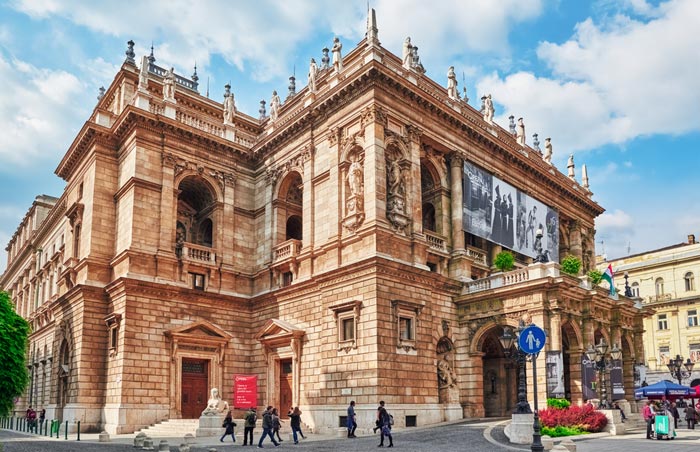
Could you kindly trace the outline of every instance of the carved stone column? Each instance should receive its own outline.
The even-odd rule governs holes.
[[[572,221],[569,234],[570,234],[570,239],[569,241],[570,245],[569,252],[583,261],[582,257],[582,246],[581,227],[580,223],[576,221]]]
[[[572,348],[568,350],[569,358],[569,368],[564,371],[568,372],[569,378],[572,404],[579,405],[583,403],[583,393],[582,370],[582,365],[581,363],[583,355],[583,350],[580,348]]]
[[[222,261],[225,266],[233,266],[233,261],[235,240],[234,231],[236,231],[235,216],[234,212],[235,206],[235,176],[231,173],[215,172],[223,193],[223,211],[221,224],[217,228],[217,242],[215,245],[216,250],[222,257]]]
[[[303,168],[303,202],[302,209],[303,225],[302,223],[303,247],[302,252],[312,250],[313,246],[315,215],[314,209],[315,201],[315,197],[313,188],[314,168],[314,157],[315,151],[313,141],[302,149],[301,153]]]
[[[385,145],[385,129],[387,125],[387,118],[385,112],[379,106],[373,105],[368,107],[367,114],[363,119],[364,133],[364,150],[365,154],[364,169],[365,224],[375,224],[379,218],[386,218],[386,201],[387,197],[386,190]]]
[[[463,169],[463,158],[457,152],[450,154],[451,208],[451,233],[453,254],[465,251],[463,224],[463,215],[462,211],[463,201],[462,181]]]

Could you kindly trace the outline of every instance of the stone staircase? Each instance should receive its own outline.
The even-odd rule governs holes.
[[[183,437],[188,433],[194,436],[196,431],[199,426],[199,419],[170,419],[145,428],[138,431],[136,434],[142,432],[152,438],[161,437]]]

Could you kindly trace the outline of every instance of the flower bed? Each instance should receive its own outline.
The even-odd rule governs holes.
[[[539,416],[542,427],[542,433],[554,437],[577,435],[602,431],[606,426],[608,421],[606,416],[589,405],[561,407],[561,402],[551,403],[548,399],[548,408],[544,410],[539,410]]]

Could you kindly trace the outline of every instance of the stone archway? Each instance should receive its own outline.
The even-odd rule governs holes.
[[[503,349],[498,338],[504,330],[501,326],[497,325],[492,327],[482,335],[479,346],[482,356],[483,367],[482,372],[482,378],[484,417],[501,417],[508,416],[517,402],[518,372],[517,364],[506,357]]]

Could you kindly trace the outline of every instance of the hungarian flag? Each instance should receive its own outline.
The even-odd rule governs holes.
[[[607,268],[603,273],[602,275],[602,279],[607,281],[609,283],[610,289],[610,295],[614,296],[616,293],[613,276],[613,270],[611,264],[609,264]]]

